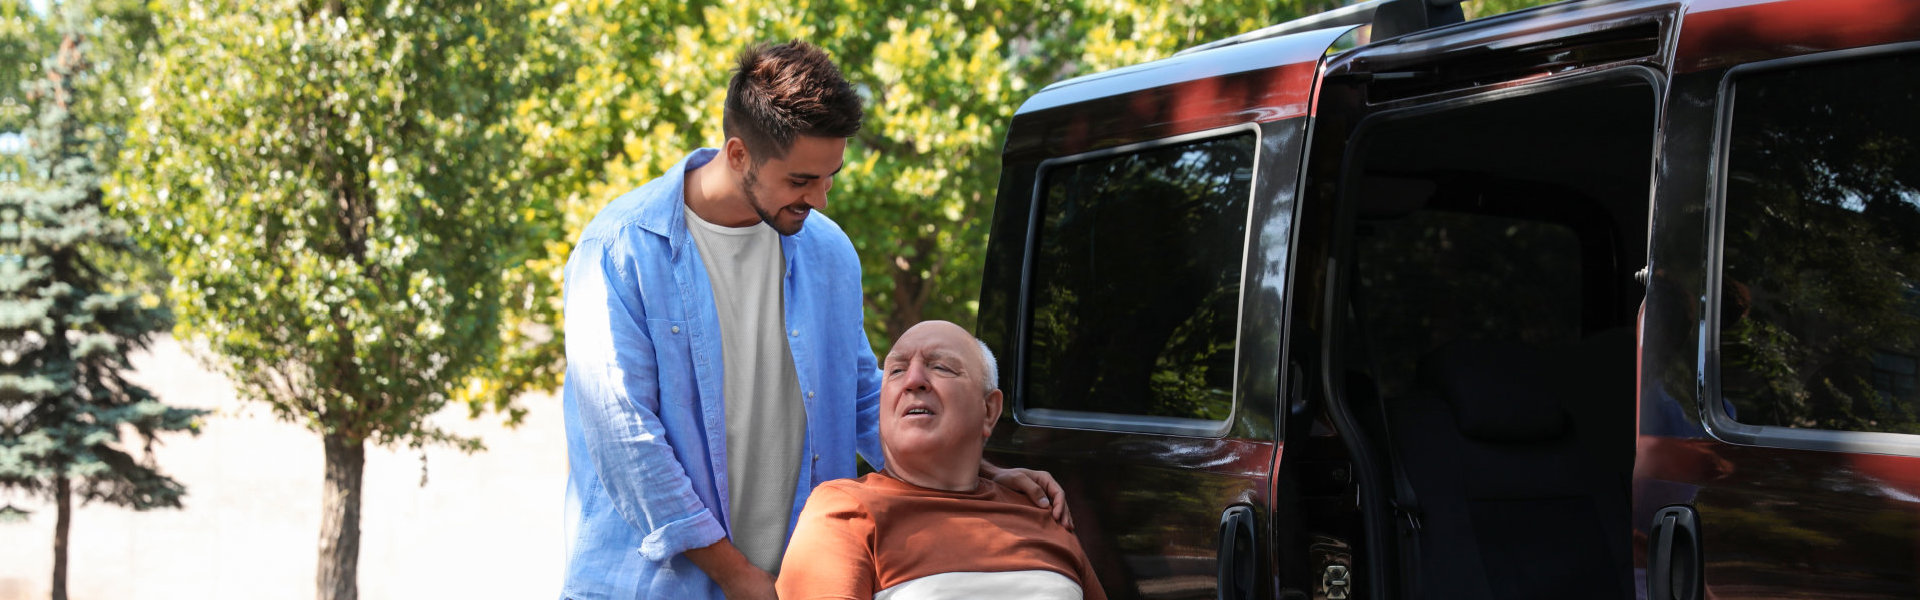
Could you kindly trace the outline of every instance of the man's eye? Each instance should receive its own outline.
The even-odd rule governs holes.
[[[790,185],[795,188],[799,188],[804,187],[809,183],[807,180],[790,180]]]

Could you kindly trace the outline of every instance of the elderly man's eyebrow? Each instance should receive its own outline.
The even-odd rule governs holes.
[[[937,349],[926,352],[927,357],[931,360],[938,360],[950,363],[954,366],[965,366],[962,363],[962,356],[958,353],[942,349]]]
[[[930,361],[941,361],[955,367],[964,367],[962,354],[953,351],[942,349],[932,349],[918,352]],[[885,365],[911,362],[912,354],[890,353],[880,362]]]

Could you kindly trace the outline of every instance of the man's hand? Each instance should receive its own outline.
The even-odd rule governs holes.
[[[766,571],[750,563],[742,553],[727,539],[723,539],[704,548],[686,551],[686,556],[718,583],[727,600],[777,600],[774,577]]]
[[[1069,530],[1073,530],[1074,526],[1066,501],[1064,490],[1048,472],[1019,468],[1000,468],[982,459],[980,471],[982,475],[997,483],[1027,495],[1035,505],[1050,509],[1054,519]]]

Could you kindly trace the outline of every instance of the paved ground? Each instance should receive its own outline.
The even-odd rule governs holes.
[[[95,504],[77,510],[72,527],[69,589],[73,600],[222,599],[313,598],[323,460],[318,436],[294,424],[278,422],[263,405],[238,402],[228,381],[203,369],[171,339],[161,339],[151,353],[136,357],[137,379],[171,404],[215,409],[199,437],[169,436],[155,451],[163,470],[187,485],[186,509],[140,513]],[[508,430],[496,418],[468,421],[462,408],[436,417],[446,428],[483,438],[489,450],[469,456],[442,447],[425,450],[428,482],[421,486],[422,452],[402,449],[370,449],[365,474],[359,592],[364,600],[411,598],[550,598],[557,595],[561,565],[561,519],[566,455],[557,398],[531,395],[520,401],[531,411],[521,428]],[[35,513],[26,523],[0,524],[0,600],[48,598],[54,516],[50,504],[26,503]]]

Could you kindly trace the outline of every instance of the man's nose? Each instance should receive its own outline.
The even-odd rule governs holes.
[[[829,177],[817,180],[810,186],[808,191],[803,197],[803,201],[814,210],[825,210],[828,204],[828,194],[832,188],[832,181]]]
[[[925,366],[916,361],[910,363],[905,373],[902,383],[906,390],[924,391],[928,387],[929,383]]]

